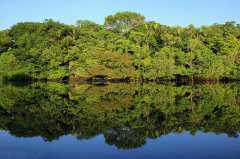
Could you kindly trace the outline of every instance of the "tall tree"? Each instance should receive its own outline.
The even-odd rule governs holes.
[[[121,32],[126,32],[135,27],[144,23],[145,17],[137,13],[131,12],[120,12],[113,15],[111,15],[105,18],[105,22],[104,24],[106,29],[110,29],[115,30]]]

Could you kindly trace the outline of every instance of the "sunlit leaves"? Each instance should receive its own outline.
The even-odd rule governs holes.
[[[104,26],[97,24],[88,20],[78,20],[75,25],[67,25],[48,19],[41,23],[29,22],[19,23],[7,30],[0,31],[0,52],[3,56],[0,64],[8,73],[1,73],[1,76],[7,76],[15,79],[16,71],[19,76],[29,76],[30,78],[41,79],[66,78],[72,76],[75,78],[79,77],[90,78],[94,76],[100,76],[119,79],[124,78],[135,80],[140,80],[173,79],[177,77],[184,76],[195,78],[211,79],[215,80],[224,79],[239,79],[240,51],[240,25],[233,22],[227,22],[224,24],[217,24],[197,28],[192,25],[185,27],[176,26],[172,27],[163,25],[153,21],[147,22],[144,16],[133,12],[121,12],[106,17]],[[12,56],[16,62],[13,69],[13,65],[3,60],[7,54]]]

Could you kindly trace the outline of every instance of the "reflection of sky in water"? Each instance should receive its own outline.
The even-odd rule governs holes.
[[[120,150],[113,146],[105,144],[104,137],[101,135],[95,137],[88,140],[77,140],[75,136],[64,136],[57,140],[50,142],[46,142],[40,137],[27,138],[19,137],[21,138],[14,137],[3,131],[0,134],[0,158],[3,159],[52,159],[54,158],[59,159],[75,158],[92,159],[143,159],[171,158],[176,159],[182,158],[187,159],[197,159],[208,158],[212,159],[216,158],[221,159],[239,159],[240,155],[240,138],[230,138],[225,135],[216,135],[212,133],[205,133],[199,132],[193,136],[188,133],[177,134],[169,134],[156,139],[148,139],[146,144],[140,148],[128,150]]]

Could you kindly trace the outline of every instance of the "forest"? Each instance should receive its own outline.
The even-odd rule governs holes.
[[[85,80],[97,78],[103,78],[109,80],[119,79],[133,81],[138,81],[175,80],[182,77],[191,79],[214,80],[240,80],[240,25],[233,22],[227,22],[223,24],[215,24],[208,26],[197,27],[190,25],[186,27],[176,26],[168,26],[152,21],[146,21],[146,19],[142,14],[131,12],[120,12],[106,17],[104,24],[100,25],[88,20],[79,20],[73,25],[69,25],[58,22],[51,19],[47,19],[43,22],[24,22],[18,23],[8,29],[0,30],[0,78],[8,80]]]

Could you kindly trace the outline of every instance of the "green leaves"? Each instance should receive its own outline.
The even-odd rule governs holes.
[[[144,23],[145,17],[137,13],[131,12],[120,12],[113,15],[111,15],[105,18],[105,22],[104,24],[106,29],[110,29],[115,30],[119,32],[127,32],[131,29],[140,25]]]
[[[0,62],[1,60],[0,67],[0,75],[3,76],[8,74],[10,70],[11,71],[14,70],[17,66],[17,60],[15,56],[9,52],[6,52],[0,55]]]
[[[173,79],[177,76],[184,76],[218,80],[224,78],[235,79],[239,79],[240,51],[240,25],[233,22],[228,22],[224,24],[215,24],[211,26],[197,28],[192,25],[184,28],[179,26],[173,27],[162,25],[156,22],[145,22],[145,17],[137,13],[131,12],[122,12],[106,17],[104,26],[87,20],[81,20],[77,21],[76,25],[67,25],[48,19],[41,23],[27,22],[17,24],[8,30],[0,31],[0,56],[1,76],[6,76],[10,77],[16,75],[33,77],[39,79],[54,79],[65,78],[66,76],[83,77],[102,76],[112,78],[124,78],[154,80],[163,78],[169,79]],[[3,69],[10,72],[4,73]]]

